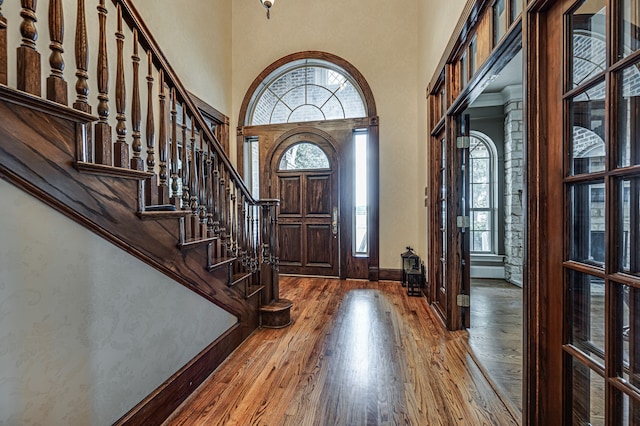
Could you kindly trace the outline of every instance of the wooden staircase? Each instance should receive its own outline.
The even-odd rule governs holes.
[[[97,48],[98,72],[95,76],[88,73],[89,52],[84,0],[78,0],[75,46],[76,70],[76,99],[69,108],[62,53],[62,0],[50,0],[49,21],[51,40],[50,74],[46,81],[46,99],[42,97],[40,53],[35,48],[36,0],[22,1],[21,26],[22,43],[17,54],[17,88],[8,87],[7,22],[0,9],[0,176],[238,318],[237,324],[173,377],[171,382],[149,396],[120,420],[120,424],[154,424],[165,418],[245,339],[259,326],[280,327],[290,324],[291,302],[278,298],[277,200],[255,200],[230,161],[217,137],[205,120],[160,50],[130,0],[113,0],[117,22],[116,44],[115,127],[109,117],[110,101],[107,91],[109,74],[106,23],[108,12],[106,0],[99,0],[99,44]],[[124,41],[133,43],[132,76],[124,76]],[[98,81],[98,105],[89,105],[88,82],[90,78]],[[139,52],[146,52],[147,65],[142,76],[139,66],[142,61]],[[147,80],[147,93],[141,87],[140,80]],[[128,104],[132,105],[130,118],[125,108]],[[126,99],[127,84],[132,95]],[[146,126],[142,131],[143,113]]]

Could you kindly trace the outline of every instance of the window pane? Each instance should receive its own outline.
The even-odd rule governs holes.
[[[367,133],[363,132],[356,132],[355,137],[355,198],[354,227],[355,231],[354,246],[354,253],[358,255],[368,255],[368,196],[367,192],[368,188],[367,181]]]
[[[618,332],[618,339],[623,342],[623,365],[618,368],[618,376],[623,378],[630,384],[640,390],[640,289],[636,289],[625,285],[617,285],[618,290],[618,297],[622,299],[621,303],[623,315],[622,327]]]
[[[605,426],[605,382],[602,377],[577,360],[572,358],[571,364],[572,398],[571,402],[572,406],[571,413],[572,418],[571,425],[579,425]]]
[[[619,53],[620,57],[626,57],[640,48],[640,5],[637,0],[620,0],[621,16],[620,14],[621,24],[620,22],[621,39],[622,43],[619,49]]]
[[[584,0],[571,17],[573,45],[572,43],[573,54],[571,60],[572,76],[572,87],[576,87],[603,71],[606,67],[606,42],[605,38],[606,22],[606,13],[605,0]]]
[[[490,211],[472,211],[471,224],[470,230],[472,237],[472,245],[471,250],[475,252],[492,252],[492,238],[491,215]]]
[[[640,64],[635,64],[623,70],[619,76],[622,80],[620,86],[619,103],[618,114],[620,118],[618,121],[619,141],[619,152],[618,165],[621,167],[640,164],[640,71],[638,68]]]
[[[487,208],[487,209],[491,207],[490,202],[490,184],[472,184],[470,190],[471,188],[472,200],[472,205],[474,209],[483,208]]]
[[[621,214],[622,225],[620,228],[622,232],[620,236],[620,246],[621,252],[620,267],[623,272],[640,276],[640,177],[633,179],[625,179],[621,181],[620,186]]]
[[[356,118],[366,116],[366,105],[357,85],[351,77],[331,64],[318,60],[324,64],[302,66],[297,62],[293,64],[288,64],[273,72],[271,76],[266,78],[253,104],[251,116],[248,124],[253,125],[311,121],[330,119]]]
[[[491,236],[489,231],[472,231],[472,251],[477,252],[491,252]]]
[[[287,149],[280,161],[279,170],[321,169],[326,169],[330,168],[329,161],[323,150],[313,143],[303,142],[294,145]]]
[[[500,40],[506,31],[506,15],[505,0],[498,0],[493,7],[493,13],[494,35],[494,46],[497,45]]]
[[[311,105],[301,105],[293,110],[288,119],[288,122],[294,123],[296,122],[319,121],[326,119],[323,112],[315,106]]]
[[[604,243],[605,225],[605,203],[604,182],[588,184],[577,184],[572,186],[570,194],[570,250],[570,259],[603,267],[605,260],[605,247]]]
[[[569,271],[569,287],[570,291],[569,302],[571,315],[570,336],[570,343],[604,366],[604,337],[605,321],[604,316],[605,288],[603,279],[575,271]]]
[[[511,14],[510,23],[514,22],[521,13],[522,12],[523,0],[510,0],[511,2]]]
[[[476,70],[477,66],[477,57],[476,59],[477,51],[477,37],[474,35],[469,45],[469,69],[470,77],[472,77]]]
[[[570,106],[572,125],[573,131],[571,137],[570,153],[571,157],[571,174],[591,173],[605,170],[605,81],[572,99]]]

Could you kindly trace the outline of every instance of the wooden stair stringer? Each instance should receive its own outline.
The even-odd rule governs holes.
[[[243,292],[234,289],[218,279],[207,270],[206,246],[183,251],[178,249],[180,231],[179,220],[141,220],[137,215],[137,181],[113,176],[83,173],[75,168],[77,148],[76,141],[84,126],[89,125],[91,117],[61,105],[55,115],[50,113],[50,103],[5,87],[0,92],[0,177],[4,178],[132,255],[237,317],[242,329],[243,340],[259,325],[258,307],[245,301]],[[11,96],[4,96],[6,92],[11,92]]]

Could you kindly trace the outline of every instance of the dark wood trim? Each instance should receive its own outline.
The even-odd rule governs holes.
[[[113,424],[130,426],[139,425],[162,424],[199,385],[243,342],[242,331],[240,325],[236,324],[213,342],[135,407]]]
[[[94,174],[104,176],[111,176],[125,179],[140,180],[144,180],[153,177],[155,173],[141,171],[132,169],[128,169],[121,167],[111,166],[100,164],[77,161],[75,164],[76,169],[81,172]]]
[[[526,235],[525,257],[524,324],[524,365],[525,377],[523,397],[523,420],[525,425],[549,424],[562,418],[562,327],[562,308],[557,309],[550,305],[561,305],[563,297],[562,274],[551,274],[559,267],[551,267],[554,262],[561,263],[563,258],[562,242],[556,242],[563,237],[563,215],[551,206],[563,199],[562,185],[551,186],[551,180],[562,182],[562,152],[557,153],[558,133],[562,134],[562,120],[561,105],[556,104],[551,111],[548,100],[562,97],[562,88],[553,81],[558,78],[548,74],[549,69],[561,70],[561,55],[550,55],[550,35],[553,31],[562,40],[562,20],[552,14],[530,7],[524,19],[526,24],[524,60],[527,65],[525,73],[525,132],[527,140],[525,158],[527,183],[524,189],[527,205],[525,213]]]
[[[402,269],[382,269],[382,267],[379,271],[379,280],[383,281],[396,281],[401,282],[402,280]]]
[[[98,117],[92,115],[31,94],[2,85],[0,85],[0,100],[18,105],[56,117],[72,121],[78,123],[89,123],[98,120]]]

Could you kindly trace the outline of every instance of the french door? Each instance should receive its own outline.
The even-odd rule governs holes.
[[[539,25],[538,39],[547,57],[538,56],[541,73],[536,87],[539,110],[533,126],[540,126],[534,150],[538,150],[540,193],[536,203],[541,210],[532,222],[539,223],[537,256],[528,259],[544,263],[538,271],[548,282],[538,281],[547,299],[545,308],[534,308],[546,316],[548,349],[546,367],[552,383],[547,385],[551,395],[558,391],[553,371],[561,371],[562,406],[551,397],[546,403],[549,407],[548,416],[561,410],[562,424],[640,425],[640,3],[636,0],[558,0],[547,10],[531,17],[532,26]]]

